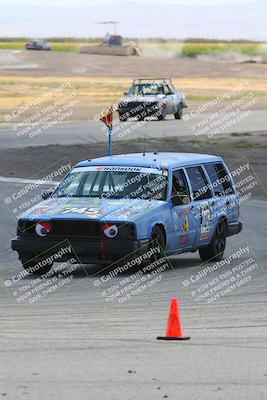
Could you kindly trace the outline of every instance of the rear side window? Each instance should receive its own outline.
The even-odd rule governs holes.
[[[196,200],[203,200],[212,197],[210,188],[202,167],[198,166],[199,167],[194,167],[186,168],[187,174],[188,174],[192,189],[193,193],[193,199]]]
[[[205,168],[209,176],[215,195],[220,196],[225,196],[230,194],[233,193],[233,189],[230,177],[222,163],[207,163],[209,164],[205,164]]]

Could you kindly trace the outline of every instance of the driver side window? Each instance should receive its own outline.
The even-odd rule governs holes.
[[[172,186],[172,197],[179,195],[179,196],[184,197],[190,198],[190,194],[189,189],[185,175],[183,170],[181,169],[179,170],[173,171]]]
[[[173,93],[173,92],[170,87],[169,85],[165,85],[164,88],[165,94],[168,95],[172,95]]]

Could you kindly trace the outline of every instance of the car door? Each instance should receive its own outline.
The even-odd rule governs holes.
[[[190,191],[186,175],[183,168],[180,168],[172,171],[172,192],[171,196],[172,202],[172,210],[171,208],[173,226],[171,238],[171,249],[174,250],[182,251],[193,247],[196,239],[197,229],[195,222],[194,212],[192,212],[194,208],[191,200]],[[181,200],[180,204],[176,204],[175,199],[176,195]]]
[[[194,216],[196,228],[196,246],[205,245],[209,243],[212,237],[214,230],[213,210],[215,203],[210,185],[202,165],[187,167],[186,171],[190,184],[192,192],[193,204]]]
[[[226,214],[229,222],[237,221],[239,214],[239,208],[238,201],[232,181],[230,175],[222,161],[217,161],[215,162],[205,163],[204,167],[209,177],[215,195],[214,216],[215,217],[219,218],[222,214]]]
[[[167,114],[170,114],[174,112],[174,95],[170,87],[168,87],[170,86],[165,84],[164,87],[165,98],[166,104],[166,108]]]

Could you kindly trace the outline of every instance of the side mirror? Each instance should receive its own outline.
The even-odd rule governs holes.
[[[173,206],[185,205],[190,203],[190,199],[188,195],[184,195],[178,194],[174,196],[171,199]]]
[[[53,193],[53,192],[52,190],[49,190],[42,192],[41,196],[43,200],[47,200]]]

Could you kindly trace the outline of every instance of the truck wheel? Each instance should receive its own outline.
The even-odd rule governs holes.
[[[28,271],[29,269],[29,272],[31,275],[40,276],[45,274],[49,272],[51,269],[53,265],[53,262],[50,262],[48,265],[37,267],[38,262],[34,257],[34,255],[30,254],[21,254],[20,256],[20,260],[24,269]]]
[[[202,261],[220,261],[223,257],[224,252],[226,243],[226,228],[225,221],[221,220],[217,225],[212,239],[210,244],[199,249],[199,254]]]
[[[177,112],[174,114],[175,119],[182,119],[183,112],[183,108],[181,104],[179,104]]]
[[[164,120],[166,116],[166,107],[163,106],[161,112],[158,116],[158,118],[157,116],[158,120]]]

